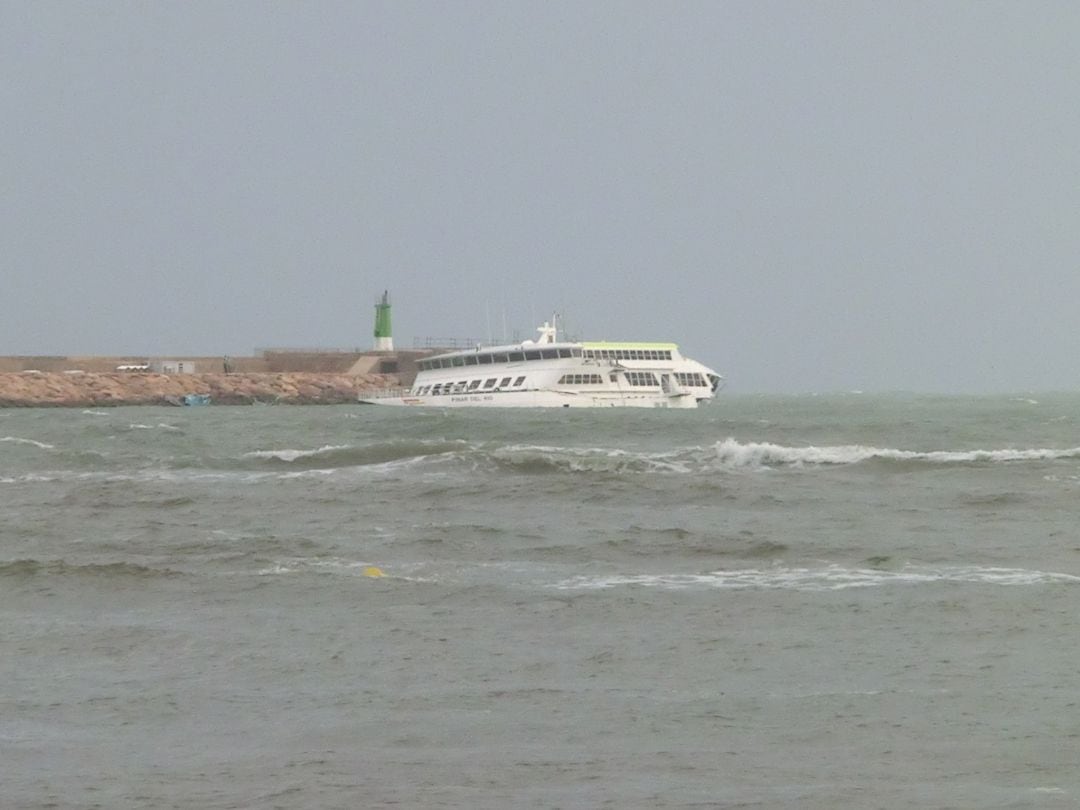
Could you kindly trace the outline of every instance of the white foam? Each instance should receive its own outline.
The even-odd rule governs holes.
[[[593,590],[629,586],[686,589],[690,588],[824,591],[886,586],[937,583],[956,583],[1002,585],[1037,585],[1061,583],[1080,583],[1080,577],[1068,574],[992,567],[967,566],[938,568],[923,568],[909,567],[896,572],[871,569],[851,569],[838,566],[829,566],[822,568],[795,568],[743,569],[711,572],[702,574],[627,574],[571,577],[551,586],[561,590]]]
[[[8,436],[0,438],[0,442],[5,442],[28,445],[35,446],[41,449],[55,449],[54,445],[34,440],[12,436]]]
[[[933,463],[1003,462],[1050,460],[1080,457],[1080,447],[1065,449],[1044,448],[1024,449],[914,451],[859,445],[789,447],[770,443],[742,443],[731,437],[714,445],[715,458],[722,466],[732,468],[755,468],[779,466],[831,465],[849,465],[873,459],[905,461],[925,461]]]
[[[279,450],[261,450],[244,453],[245,457],[260,458],[273,458],[288,462],[292,462],[300,458],[315,456],[334,451],[349,449],[350,445],[327,445],[314,450],[283,449]]]
[[[108,413],[102,411],[98,411],[92,410],[87,409],[80,412],[85,415],[100,416],[108,416]]]
[[[347,560],[340,558],[291,558],[275,561],[273,565],[258,571],[258,575],[269,575],[290,574],[305,571],[340,573],[358,576],[362,575],[365,570],[374,565],[370,562]]]

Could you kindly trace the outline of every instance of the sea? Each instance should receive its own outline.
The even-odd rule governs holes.
[[[0,410],[0,808],[1072,808],[1080,806],[1080,393],[945,396],[849,394],[789,396],[726,394],[701,410],[425,410],[363,405]]]

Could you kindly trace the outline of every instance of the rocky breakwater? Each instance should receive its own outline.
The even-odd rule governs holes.
[[[181,404],[186,395],[208,395],[212,404],[248,405],[253,404],[334,404],[355,402],[359,390],[398,385],[397,376],[376,374],[356,375],[321,373],[303,373],[163,374],[120,372],[112,373],[72,373],[20,372],[16,373],[0,373],[0,407],[71,407]]]

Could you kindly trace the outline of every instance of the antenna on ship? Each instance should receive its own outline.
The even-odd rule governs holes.
[[[391,324],[391,306],[388,291],[384,291],[381,300],[377,301],[375,307],[374,346],[374,351],[393,351],[393,346]]]

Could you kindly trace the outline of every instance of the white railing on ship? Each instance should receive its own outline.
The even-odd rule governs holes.
[[[406,387],[377,388],[365,389],[358,392],[358,399],[371,399],[396,398],[408,396],[410,392],[410,388]]]

